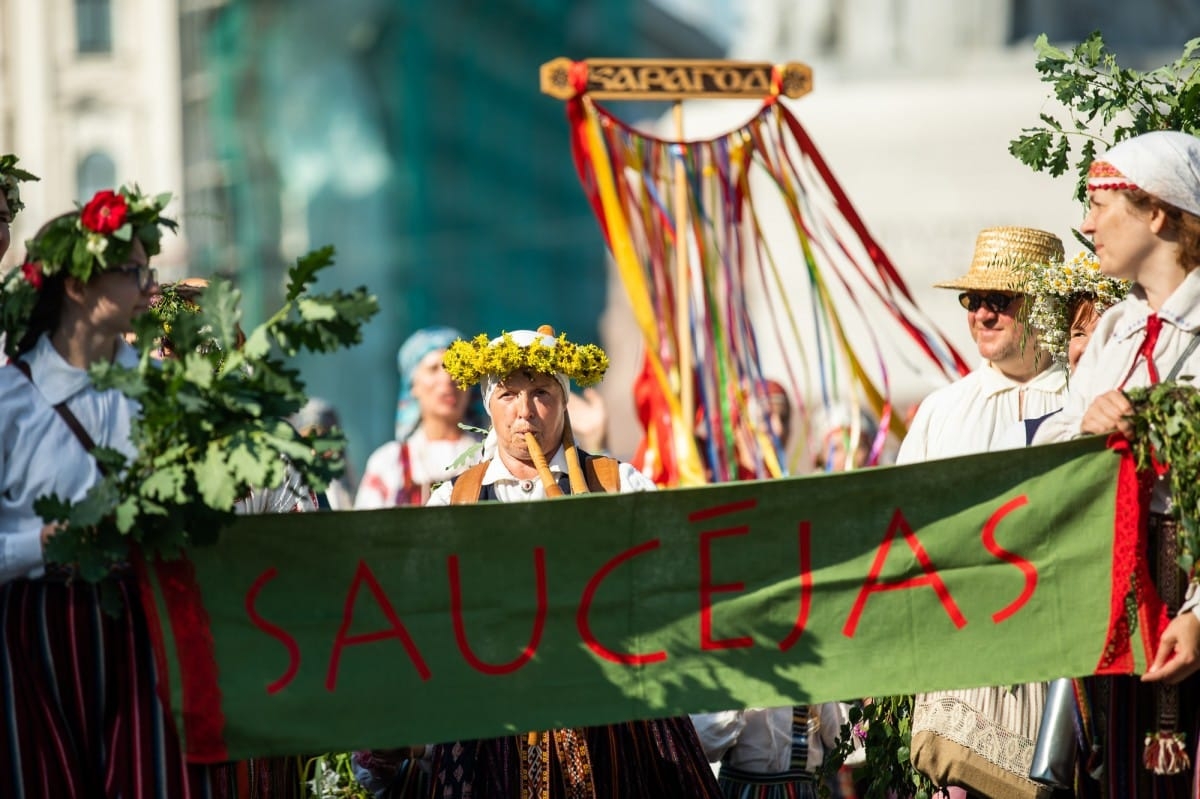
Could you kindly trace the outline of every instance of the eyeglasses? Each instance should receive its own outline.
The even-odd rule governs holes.
[[[138,289],[142,292],[148,291],[151,287],[157,283],[157,270],[146,265],[138,264],[136,265],[128,265],[115,268],[111,271],[123,274],[128,274],[135,275]]]
[[[963,292],[958,297],[961,306],[971,312],[977,312],[982,305],[994,313],[999,314],[1007,310],[1017,296],[1000,292],[977,293],[973,292]]]

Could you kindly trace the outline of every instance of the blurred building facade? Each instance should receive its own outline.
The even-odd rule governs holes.
[[[391,435],[397,387],[395,351],[406,336],[426,324],[451,324],[469,335],[550,324],[578,340],[596,340],[599,318],[607,301],[605,246],[574,172],[563,104],[538,93],[539,64],[558,56],[657,54],[716,58],[725,46],[655,4],[630,0],[579,2],[429,2],[381,0],[237,0],[185,3],[180,7],[187,206],[212,210],[191,224],[190,261],[201,272],[235,276],[252,309],[274,306],[289,261],[312,247],[335,243],[339,264],[321,281],[331,288],[365,284],[380,297],[381,315],[368,327],[365,344],[341,355],[301,361],[309,389],[337,405],[351,437],[351,458],[359,462]]]
[[[332,401],[345,418],[356,463],[390,435],[396,386],[395,349],[413,329],[432,323],[456,324],[466,335],[550,323],[580,340],[601,337],[615,357],[605,386],[613,416],[613,450],[627,456],[636,438],[628,393],[638,340],[573,168],[562,104],[538,93],[538,65],[556,56],[675,56],[807,61],[816,71],[815,91],[795,107],[869,226],[941,325],[971,351],[956,305],[926,286],[966,266],[979,226],[1028,223],[1069,236],[1079,217],[1068,187],[1029,173],[1006,153],[1006,143],[1043,110],[1048,92],[1034,74],[1031,41],[1041,31],[1066,46],[1099,28],[1126,65],[1163,64],[1200,25],[1200,5],[1161,0],[789,0],[441,0],[0,0],[0,152],[14,151],[43,181],[25,190],[28,208],[15,227],[8,267],[35,226],[105,184],[136,181],[149,191],[175,190],[182,232],[157,259],[166,276],[227,274],[243,289],[251,324],[276,305],[290,261],[310,248],[333,243],[339,263],[322,282],[329,287],[366,284],[380,297],[382,312],[354,351],[301,363],[311,391]],[[748,112],[698,110],[687,119],[689,136],[735,126]],[[629,104],[617,112],[628,121],[651,126],[660,106]]]
[[[17,153],[23,167],[42,177],[40,182],[22,188],[26,210],[13,225],[13,244],[4,265],[11,266],[23,256],[23,244],[41,222],[118,183],[137,182],[148,192],[172,191],[178,195],[183,187],[177,2],[167,0],[0,0],[0,151]],[[186,240],[168,239],[157,264],[169,273],[183,268]],[[170,211],[178,216],[184,208],[176,201]]]

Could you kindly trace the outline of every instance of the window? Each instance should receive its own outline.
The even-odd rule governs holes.
[[[110,53],[112,48],[111,35],[111,9],[109,0],[75,0],[77,47],[79,53]]]
[[[116,169],[113,161],[105,152],[95,151],[83,158],[78,165],[76,178],[77,182],[77,198],[80,203],[86,203],[97,192],[104,189],[115,189]]]

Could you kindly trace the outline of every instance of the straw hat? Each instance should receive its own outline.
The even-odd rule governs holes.
[[[934,287],[964,290],[1021,292],[1024,282],[1019,269],[1022,265],[1064,260],[1064,248],[1060,239],[1052,233],[1032,228],[1006,226],[983,229],[978,235],[973,259],[967,274],[953,281],[936,283]]]

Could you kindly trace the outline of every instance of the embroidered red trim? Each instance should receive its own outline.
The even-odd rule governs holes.
[[[1138,474],[1129,443],[1122,435],[1112,434],[1106,444],[1120,456],[1114,519],[1114,548],[1109,632],[1095,674],[1133,674],[1135,666],[1132,647],[1132,628],[1136,621],[1147,663],[1152,661],[1161,635],[1169,621],[1167,608],[1158,593],[1151,577],[1148,555],[1149,539],[1148,523],[1151,491],[1155,474],[1154,469]]]
[[[1107,440],[1107,446],[1120,457],[1114,513],[1112,582],[1110,593],[1110,622],[1105,644],[1095,674],[1132,674],[1134,666],[1131,644],[1131,626],[1126,603],[1135,597],[1134,577],[1137,564],[1138,545],[1144,530],[1136,468],[1129,442],[1122,436],[1114,434]]]
[[[1088,177],[1125,177],[1117,168],[1107,161],[1099,160],[1094,160],[1089,167]]]
[[[1088,181],[1087,188],[1088,191],[1106,190],[1126,190],[1135,191],[1140,189],[1135,183],[1121,181],[1116,182],[1102,181]]]
[[[229,760],[223,735],[225,724],[215,656],[215,648],[208,617],[195,576],[194,564],[185,557],[170,561],[156,560],[154,566],[174,636],[183,692],[184,735],[187,759],[194,763],[216,763]]]

